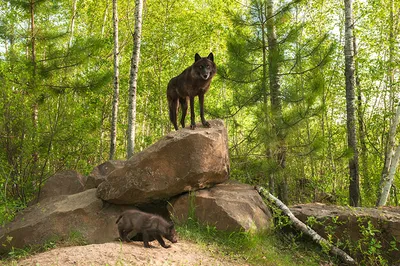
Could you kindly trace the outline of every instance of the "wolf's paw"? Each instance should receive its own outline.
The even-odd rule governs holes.
[[[202,126],[209,128],[211,127],[210,123],[206,121],[205,121],[201,123],[204,125]]]
[[[190,128],[192,130],[193,130],[197,127],[196,126],[195,124],[192,125],[191,123]]]

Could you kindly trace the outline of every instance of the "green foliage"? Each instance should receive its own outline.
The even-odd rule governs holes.
[[[171,130],[165,93],[168,81],[193,63],[195,52],[205,56],[212,50],[219,71],[205,97],[206,119],[223,118],[228,128],[232,178],[251,184],[268,185],[280,167],[275,158],[280,144],[274,131],[277,127],[284,134],[286,154],[285,178],[290,202],[324,201],[343,205],[348,203],[348,159],[350,155],[347,146],[346,133],[342,38],[343,24],[343,3],[339,1],[275,1],[274,16],[279,49],[275,62],[278,66],[282,105],[282,121],[274,123],[270,100],[270,79],[268,72],[265,24],[268,20],[260,7],[268,1],[189,1],[157,0],[145,2],[141,60],[138,80],[137,97],[136,146],[138,151],[146,148]],[[16,212],[37,196],[39,189],[50,176],[60,169],[74,169],[85,175],[108,158],[112,96],[113,50],[111,2],[104,0],[77,1],[76,13],[72,10],[71,0],[49,1],[8,0],[0,2],[0,169],[0,224],[11,220]],[[384,163],[388,127],[398,101],[399,79],[394,70],[400,54],[396,32],[396,18],[388,7],[400,5],[399,0],[354,1],[355,32],[357,47],[357,76],[360,80],[359,95],[361,100],[358,115],[365,132],[364,140],[365,148],[359,152],[363,159],[360,165],[362,202],[366,206],[374,205]],[[133,14],[134,6],[126,2],[119,2],[120,70],[120,97],[116,159],[125,159],[127,117],[127,93],[132,46]],[[397,205],[397,193],[394,188],[388,204]],[[400,187],[400,179],[396,176],[393,187]],[[31,26],[31,14],[35,20],[33,32]],[[34,14],[29,13],[33,2]]]
[[[359,229],[362,236],[355,244],[354,248],[354,252],[361,253],[361,258],[360,263],[368,265],[388,265],[387,259],[385,257],[387,251],[382,250],[382,245],[379,237],[380,231],[375,228],[371,221],[362,218],[358,218]]]
[[[288,245],[287,240],[283,240],[280,236],[271,232],[258,233],[242,232],[229,232],[219,231],[211,226],[203,226],[193,220],[189,220],[188,223],[177,226],[177,230],[179,237],[185,239],[196,242],[201,245],[206,249],[215,254],[225,256],[230,260],[236,260],[243,261],[252,265],[319,265],[320,262],[330,260],[327,258],[318,254],[318,251],[307,245],[300,244],[294,240],[292,245]]]

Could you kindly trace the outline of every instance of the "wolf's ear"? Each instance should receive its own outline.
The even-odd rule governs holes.
[[[213,53],[210,53],[207,58],[213,62],[214,62],[214,58]]]
[[[195,55],[195,62],[199,60],[200,58],[201,60],[201,57],[197,52]]]

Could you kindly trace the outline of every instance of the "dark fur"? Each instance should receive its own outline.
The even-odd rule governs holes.
[[[210,127],[210,124],[204,119],[204,95],[209,89],[212,79],[216,73],[217,69],[214,60],[212,52],[206,57],[200,57],[200,55],[196,53],[195,57],[195,61],[191,66],[187,68],[179,75],[171,79],[168,84],[167,91],[167,96],[169,108],[169,113],[170,119],[174,126],[175,130],[178,130],[177,119],[177,114],[179,105],[181,106],[182,112],[182,116],[180,122],[183,128],[185,127],[185,121],[188,105],[188,100],[190,100],[190,107],[191,121],[190,128],[195,129],[194,98],[198,95],[200,106],[200,115],[203,126]]]
[[[165,219],[158,215],[148,213],[137,210],[129,210],[122,213],[117,220],[119,234],[122,241],[131,242],[132,240],[143,239],[144,247],[149,248],[151,247],[149,241],[157,240],[163,248],[169,248],[171,245],[166,245],[162,237],[167,238],[170,242],[175,243],[177,242],[176,232],[174,228],[174,224],[165,220]]]

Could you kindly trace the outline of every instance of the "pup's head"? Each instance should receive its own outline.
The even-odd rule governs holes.
[[[164,236],[166,239],[173,243],[177,243],[177,235],[175,230],[174,225],[171,221],[169,225],[170,226],[168,226],[166,234]]]
[[[214,62],[213,54],[211,53],[206,57],[201,57],[197,52],[195,55],[195,63],[193,64],[193,68],[196,74],[196,76],[204,80],[208,80],[212,78],[216,73],[216,66]]]

